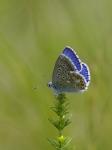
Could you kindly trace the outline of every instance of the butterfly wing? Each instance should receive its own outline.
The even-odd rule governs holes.
[[[83,63],[82,64],[82,68],[80,72],[80,73],[85,79],[87,87],[88,86],[90,82],[90,72],[88,67],[87,64]]]
[[[62,54],[58,57],[58,59],[57,60],[53,71],[52,82],[54,88],[58,93],[65,92],[71,92],[80,91],[85,89],[85,81],[83,77],[74,69],[74,65],[69,58]]]
[[[73,49],[69,47],[65,47],[63,51],[63,54],[71,60],[74,65],[75,69],[79,71],[81,70],[81,61],[76,53]]]
[[[70,71],[74,71],[74,66],[73,65],[69,60],[69,59],[62,54],[58,57],[58,58],[55,64],[53,72],[52,81],[54,85],[57,83],[65,83],[68,79],[69,81],[69,75]]]

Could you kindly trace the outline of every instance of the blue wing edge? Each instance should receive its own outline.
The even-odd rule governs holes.
[[[82,62],[82,68],[80,72],[79,72],[81,76],[82,74],[83,79],[84,78],[86,85],[86,87],[88,87],[90,83],[91,78],[90,73],[90,71],[88,65]]]
[[[74,67],[75,71],[80,71],[82,66],[81,65],[81,60],[80,60],[78,55],[76,54],[75,49],[74,51],[71,47],[67,46],[66,46],[63,51],[61,55],[63,55],[70,60]]]

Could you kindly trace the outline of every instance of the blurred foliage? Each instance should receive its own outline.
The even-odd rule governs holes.
[[[91,83],[88,91],[83,94],[67,94],[71,104],[72,124],[66,129],[65,134],[73,138],[72,143],[76,150],[112,150],[112,99],[111,91],[112,89],[112,79],[111,75],[112,71],[112,2],[111,0],[66,0],[43,0],[45,1],[37,0],[1,0],[0,3],[0,150],[52,150],[52,147],[47,142],[46,137],[52,137],[56,134],[53,127],[48,123],[47,117],[53,115],[49,111],[49,106],[51,106],[54,98],[52,91],[47,88],[46,84],[51,79],[53,67],[56,59],[66,45],[68,45],[75,48],[81,59],[89,65],[91,73]]]

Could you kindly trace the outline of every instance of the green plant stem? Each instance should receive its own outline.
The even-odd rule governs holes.
[[[63,104],[65,100],[65,95],[58,95],[57,99],[59,104],[58,104],[60,108],[60,110],[62,110]],[[63,115],[61,113],[63,112],[60,111],[59,115],[59,119],[60,125],[63,120]],[[62,133],[63,129],[59,129],[59,136],[60,138],[63,134]],[[63,142],[59,141],[59,146],[60,150],[62,150],[62,143]]]
[[[68,113],[68,107],[69,105],[65,96],[65,94],[59,94],[56,98],[56,99],[54,107],[51,107],[52,111],[54,111],[56,113],[57,117],[57,119],[49,119],[50,123],[52,123],[52,124],[58,131],[58,137],[55,139],[48,139],[50,143],[54,146],[56,150],[65,150],[66,146],[67,147],[71,140],[71,138],[67,137],[66,138],[63,134],[63,129],[71,123],[69,118],[67,117]]]

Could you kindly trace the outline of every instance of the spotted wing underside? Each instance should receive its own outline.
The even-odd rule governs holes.
[[[64,55],[62,53],[58,58],[57,60],[53,71],[52,82],[55,88],[58,92],[69,92],[80,91],[85,89],[85,81],[83,77],[74,69],[74,65],[69,58]]]

